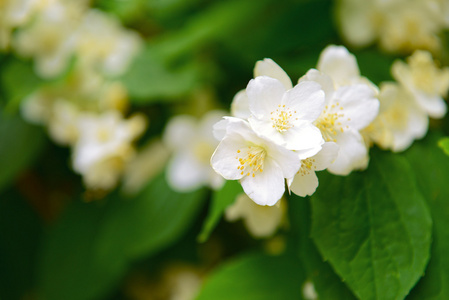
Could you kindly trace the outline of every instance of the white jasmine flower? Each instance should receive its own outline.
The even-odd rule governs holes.
[[[21,103],[20,109],[22,115],[25,120],[33,124],[46,125],[51,115],[52,107],[54,102],[53,95],[49,95],[42,90],[39,90],[27,96]]]
[[[86,113],[79,116],[78,121],[78,130],[79,134],[78,139],[74,147],[73,158],[73,166],[74,170],[83,175],[84,181],[88,188],[97,189],[110,189],[116,184],[126,164],[135,152],[132,146],[132,141],[141,134],[145,126],[145,119],[140,115],[136,115],[125,121],[117,111],[111,111],[98,115]]]
[[[441,42],[438,35],[447,24],[447,1],[435,0],[392,0],[388,1],[378,0],[359,1],[357,0],[342,0],[337,7],[337,15],[339,16],[342,34],[349,43],[355,46],[366,46],[377,40],[382,48],[388,51],[403,52],[410,52],[416,49],[438,50],[441,46]]]
[[[272,206],[281,198],[285,190],[285,178],[292,178],[300,168],[300,159],[298,154],[274,143],[267,139],[256,134],[251,128],[248,122],[237,118],[228,118],[228,122],[226,130],[226,134],[215,151],[211,159],[211,164],[215,171],[228,180],[239,180],[246,194],[255,202],[260,205],[267,205]]]
[[[108,75],[115,76],[123,74],[127,69],[133,58],[137,53],[142,45],[142,41],[137,33],[123,28],[118,20],[112,16],[95,9],[91,9],[84,17],[81,23],[79,31],[78,53],[80,62],[83,66],[92,67],[97,70],[99,70]]]
[[[378,114],[379,104],[377,97],[377,88],[365,78],[360,77],[354,57],[342,47],[330,46],[324,50],[318,64],[320,71],[313,69],[309,70],[298,82],[315,81],[320,83],[325,93],[325,106],[320,115],[314,123],[320,129],[325,142],[335,142],[340,148],[337,158],[328,168],[329,172],[339,175],[347,175],[353,170],[366,168],[368,161],[368,151],[360,132],[372,122]],[[344,70],[347,64],[349,70]],[[329,72],[330,76],[322,72]]]
[[[254,131],[268,139],[291,150],[296,150],[300,151],[309,150],[317,152],[323,142],[320,131],[311,123],[320,115],[323,108],[324,100],[324,95],[320,85],[314,82],[301,82],[292,89],[286,90],[284,86],[279,80],[265,76],[259,76],[249,82],[246,91],[249,102],[249,107],[251,114],[249,121]]]
[[[318,179],[315,173],[316,171],[320,171],[326,169],[336,158],[338,154],[339,149],[338,145],[332,142],[327,142],[322,145],[322,149],[315,155],[311,157],[301,160],[301,167],[300,169],[293,178],[287,181],[289,187],[292,192],[299,196],[304,197],[308,195],[312,195],[315,191],[318,186]]]
[[[76,44],[75,30],[77,25],[77,19],[76,15],[79,13],[74,6],[58,2],[54,2],[41,11],[37,18],[30,26],[19,31],[14,45],[17,52],[22,56],[34,58],[36,71],[41,76],[47,78],[53,77],[59,75],[67,67],[69,60],[73,55]]]
[[[174,190],[182,192],[192,191],[204,185],[209,186],[214,189],[220,188],[224,182],[223,178],[214,172],[210,165],[210,158],[218,144],[212,132],[213,124],[220,120],[225,113],[217,111],[211,111],[204,116],[199,122],[193,116],[184,115],[176,116],[170,120],[164,133],[164,142],[174,153],[167,170],[167,181]]]
[[[254,70],[254,78],[261,76],[267,76],[279,80],[284,86],[286,90],[293,89],[292,81],[282,68],[272,60],[268,58],[263,59],[265,60],[257,61]],[[248,119],[251,114],[249,107],[248,96],[247,98],[246,90],[240,90],[235,96],[231,104],[231,112],[232,116],[244,119]]]
[[[257,238],[264,238],[272,236],[280,226],[285,215],[286,209],[285,200],[281,199],[275,206],[261,206],[254,203],[246,194],[242,193],[236,197],[236,201],[225,210],[225,220],[233,222],[242,219],[246,228],[251,235]]]
[[[433,118],[441,118],[446,114],[447,108],[446,104],[443,98],[447,94],[449,87],[449,68],[439,69],[435,64],[430,53],[425,51],[417,51],[407,59],[408,64],[401,61],[396,61],[392,67],[392,73],[396,80],[401,83],[404,88],[408,90],[420,108]]]
[[[380,112],[376,119],[364,130],[366,135],[379,146],[384,149],[390,149],[395,152],[399,152],[408,148],[415,139],[420,139],[426,134],[428,127],[428,117],[426,113],[419,108],[409,93],[395,83],[385,83],[381,85],[379,98],[380,104]]]

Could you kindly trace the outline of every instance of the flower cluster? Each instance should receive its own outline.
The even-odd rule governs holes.
[[[341,46],[329,46],[322,52],[316,69],[309,70],[294,86],[286,73],[273,61],[269,59],[257,62],[254,72],[254,76],[245,89],[236,95],[231,106],[233,116],[224,118],[214,126],[216,137],[221,140],[211,159],[211,164],[214,170],[228,180],[239,180],[246,194],[257,204],[273,206],[284,194],[286,182],[289,190],[300,196],[312,195],[318,186],[318,180],[314,172],[326,169],[335,174],[346,175],[354,170],[366,168],[369,159],[367,146],[360,132],[370,124],[378,114],[379,104],[377,97],[377,87],[367,79],[361,76],[354,56]]]
[[[64,77],[42,86],[24,99],[21,104],[22,115],[29,122],[46,126],[51,138],[58,144],[71,147],[73,151],[72,161],[73,169],[83,176],[84,183],[90,189],[108,190],[114,187],[135,151],[132,143],[145,129],[147,121],[143,115],[135,115],[125,118],[128,105],[127,90],[120,81],[113,78],[124,73],[141,47],[142,42],[138,34],[122,27],[118,19],[106,13],[89,7],[89,1],[43,0],[32,0],[16,1],[6,0],[1,3],[0,22],[1,34],[0,45],[3,50],[10,48],[21,57],[33,59],[36,74],[45,79],[54,79],[70,69]]]
[[[415,139],[420,139],[427,133],[429,121],[429,117],[436,119],[442,118],[446,113],[447,109],[446,104],[443,98],[447,93],[449,89],[449,68],[439,69],[433,60],[429,52],[418,50],[408,58],[408,64],[401,61],[396,61],[392,67],[392,73],[397,82],[385,82],[381,84],[379,97],[380,103],[380,111],[378,116],[374,121],[365,131],[365,137],[379,146],[384,149],[389,149],[395,152],[403,151],[409,147]]]
[[[390,1],[372,0],[365,1],[349,0],[340,0],[337,10],[337,14],[339,17],[341,30],[343,35],[349,43],[355,46],[366,46],[377,40],[383,49],[390,52],[411,52],[416,49],[424,49],[432,51],[437,51],[441,49],[441,43],[439,35],[442,30],[449,27],[449,5],[447,1],[441,0],[394,0]]]

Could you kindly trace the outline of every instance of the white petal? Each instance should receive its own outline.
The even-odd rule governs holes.
[[[191,140],[194,138],[197,127],[196,123],[198,123],[194,117],[187,115],[179,115],[172,118],[167,125],[164,131],[163,140],[166,145],[172,149],[182,149],[189,145]]]
[[[214,130],[213,131],[214,126],[217,122],[221,121],[223,117],[223,116],[227,115],[225,111],[217,110],[211,110],[204,115],[199,122],[198,127],[199,134],[203,139],[208,141],[213,144],[214,144],[215,140],[216,140]]]
[[[216,140],[221,141],[224,137],[226,133],[226,129],[228,124],[228,120],[224,119],[222,119],[213,125],[213,134]]]
[[[321,85],[321,87],[325,94],[325,104],[329,103],[333,96],[334,90],[335,92],[334,83],[331,77],[315,69],[310,69],[306,74],[299,79],[298,83],[304,81],[312,81],[316,82]]]
[[[316,155],[312,157],[315,160],[314,165],[316,167],[315,171],[318,171],[326,169],[332,162],[336,159],[339,152],[339,147],[336,143],[332,142],[327,142],[322,145],[322,147],[321,151],[316,154]]]
[[[295,117],[301,120],[313,122],[320,115],[324,108],[324,93],[322,89],[320,84],[312,81],[302,81],[296,85],[293,89],[287,91],[284,95],[282,100],[282,104],[284,104],[292,111],[296,111]]]
[[[336,136],[336,142],[340,147],[338,155],[334,162],[327,168],[329,172],[338,175],[348,175],[352,170],[364,168],[367,162],[368,152],[363,139],[359,132],[355,130],[348,129],[343,133],[338,132]]]
[[[296,175],[290,187],[291,191],[297,195],[303,197],[309,195],[309,196],[313,194],[318,186],[318,179],[314,171],[311,171],[307,174],[302,175],[301,173],[300,173]]]
[[[360,74],[356,59],[354,55],[348,52],[346,48],[342,46],[331,45],[324,49],[320,56],[317,67],[318,70],[330,76],[334,81],[338,85],[344,85],[353,80],[358,78]]]
[[[246,92],[246,90],[241,90],[235,95],[231,104],[231,115],[238,118],[247,119],[250,115],[249,105],[248,98]]]
[[[259,76],[266,76],[274,78],[280,81],[284,86],[286,90],[290,89],[294,86],[292,86],[292,81],[291,80],[284,70],[276,63],[271,59],[267,58],[266,58],[262,61],[257,61],[254,70],[254,78],[255,78]]]
[[[415,91],[415,98],[417,103],[422,109],[428,113],[430,117],[437,119],[444,117],[447,111],[447,107],[445,102],[444,99],[437,95],[429,95],[419,91]]]
[[[255,177],[249,176],[244,176],[240,181],[244,191],[254,202],[260,205],[265,205],[272,206],[278,202],[284,194],[285,188],[283,173],[280,167],[274,160],[266,159],[264,163],[264,167],[263,172],[256,173]]]
[[[266,146],[268,158],[275,160],[281,169],[284,178],[292,178],[296,173],[299,169],[301,165],[300,163],[300,159],[296,152],[292,151],[280,146],[271,143],[267,143]]]
[[[256,118],[261,119],[270,119],[270,113],[274,111],[281,102],[283,95],[286,91],[284,87],[281,82],[276,79],[264,76],[260,76],[250,81],[246,89],[247,94],[249,103],[249,107],[251,112]]]
[[[304,122],[303,123],[297,124],[285,132],[283,134],[285,141],[285,147],[290,150],[295,150],[299,151],[302,150],[306,150],[316,148],[320,149],[324,141],[320,130],[312,124]]]
[[[246,141],[238,135],[231,135],[226,136],[220,143],[211,158],[211,163],[212,167],[218,174],[222,175],[225,179],[230,180],[234,180],[239,179],[244,175],[241,175],[241,171],[236,168],[240,166],[236,156],[238,150],[246,147]]]
[[[167,180],[172,189],[176,191],[183,192],[187,192],[192,191],[202,186],[206,178],[207,174],[204,174],[203,166],[190,153],[185,152],[181,152],[174,157],[169,164],[167,171]]]
[[[263,120],[257,119],[252,116],[247,120],[255,132],[259,135],[279,145],[284,146],[286,145],[286,141],[284,135],[275,129],[272,122],[268,120]]]
[[[335,107],[336,113],[343,113],[344,115],[343,120],[338,120],[345,125],[347,125],[357,130],[361,130],[370,124],[378,114],[379,108],[379,101],[376,97],[376,93],[367,85],[363,84],[357,84],[349,86],[345,86],[338,89],[335,94],[335,101],[340,103],[339,107],[344,108],[341,110],[337,107]]]

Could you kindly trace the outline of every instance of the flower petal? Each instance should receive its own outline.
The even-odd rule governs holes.
[[[295,117],[301,120],[313,122],[320,115],[324,108],[324,92],[321,88],[321,85],[315,82],[311,81],[302,81],[296,85],[293,89],[287,91],[284,95],[282,100],[282,104],[284,104],[292,111],[296,111]]]
[[[303,175],[300,173],[297,174],[293,180],[290,187],[291,191],[297,195],[303,197],[309,195],[309,196],[313,194],[318,186],[318,179],[314,171],[310,171],[310,172]]]
[[[281,67],[271,59],[267,58],[265,58],[265,59],[261,61],[257,61],[254,70],[254,78],[258,77],[259,76],[266,76],[274,78],[280,81],[284,86],[286,90],[293,88],[291,79]]]
[[[322,135],[320,130],[312,124],[305,122],[303,122],[296,125],[285,132],[283,134],[285,142],[285,147],[290,150],[302,150],[311,149],[315,148],[319,150],[324,142]]]
[[[326,169],[332,162],[336,159],[339,152],[339,147],[336,143],[332,142],[327,142],[322,145],[322,147],[321,151],[316,154],[316,155],[312,157],[315,160],[314,165],[316,167],[315,171],[318,171]]]
[[[176,191],[183,192],[187,192],[192,191],[198,188],[203,185],[208,176],[208,172],[204,173],[204,169],[202,164],[196,160],[192,154],[187,152],[181,152],[174,156],[169,164],[167,172],[167,180],[170,186]]]
[[[246,92],[246,90],[241,90],[235,95],[231,104],[231,115],[238,118],[247,119],[250,115],[249,105],[248,98]]]
[[[333,174],[340,175],[348,175],[352,171],[356,169],[362,169],[366,167],[368,160],[368,151],[366,147],[363,139],[359,132],[350,128],[343,133],[338,132],[336,136],[336,142],[340,147],[338,155],[334,162],[326,169]]]
[[[437,119],[443,118],[447,111],[447,107],[446,103],[443,98],[438,95],[431,95],[418,91],[414,92],[417,104],[425,111],[427,112],[430,117]]]
[[[333,94],[335,90],[334,85],[334,83],[331,77],[315,69],[310,69],[306,74],[299,79],[298,83],[304,81],[312,81],[316,82],[321,85],[321,87],[325,94],[325,104],[328,104],[332,98]]]
[[[257,173],[255,177],[249,176],[244,176],[240,181],[244,191],[254,202],[260,205],[265,205],[272,206],[278,202],[284,194],[285,188],[285,184],[282,169],[273,159],[265,159],[263,172]]]
[[[191,116],[187,115],[179,115],[172,118],[166,127],[163,136],[163,140],[166,145],[172,149],[183,149],[185,146],[190,144],[190,141],[194,138],[196,129],[197,128],[196,123],[197,122],[195,118]]]
[[[261,119],[270,119],[270,113],[274,111],[281,102],[283,95],[286,90],[282,83],[278,80],[270,77],[264,76],[260,76],[256,78],[251,80],[248,85],[246,89],[247,94],[249,103],[249,107],[250,111],[256,118]]]
[[[322,72],[330,76],[334,81],[338,85],[344,85],[361,76],[360,74],[356,59],[354,55],[348,52],[346,48],[342,46],[331,45],[325,48],[321,54],[318,62],[317,69]]]
[[[377,96],[374,90],[367,85],[363,84],[356,84],[349,86],[345,86],[338,89],[335,94],[335,101],[340,103],[341,110],[336,107],[334,109],[336,113],[343,113],[344,115],[341,121],[342,125],[347,125],[357,130],[361,130],[370,124],[374,120],[378,113],[379,109],[379,100],[375,97]]]

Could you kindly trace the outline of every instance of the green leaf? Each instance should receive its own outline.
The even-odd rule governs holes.
[[[442,299],[449,299],[449,233],[449,187],[448,183],[449,175],[449,157],[445,156],[443,152],[435,146],[437,142],[441,137],[441,134],[429,134],[429,137],[419,143],[415,143],[411,149],[406,152],[406,157],[415,172],[418,186],[422,192],[426,199],[432,216],[433,224],[433,241],[431,251],[431,259],[423,277],[414,289],[408,299],[427,299],[431,300]]]
[[[302,267],[299,260],[293,255],[271,256],[260,254],[249,254],[225,263],[218,269],[208,277],[196,300],[208,300],[212,299],[217,300],[239,299],[252,300],[270,300],[274,299],[278,300],[303,299],[301,289],[304,279]]]
[[[335,273],[329,263],[323,260],[314,243],[310,236],[311,216],[311,211],[309,201],[310,197],[305,199],[292,195],[289,202],[289,218],[291,225],[291,233],[295,243],[298,245],[298,253],[306,271],[307,278],[313,282],[316,291],[320,300],[331,300],[342,299],[347,300],[356,299],[348,288]],[[330,176],[327,174],[319,174],[324,175]]]
[[[151,255],[175,242],[188,228],[201,208],[204,197],[204,190],[186,194],[176,193],[169,189],[162,175],[155,179],[140,195],[133,199],[125,199],[115,196],[110,196],[104,206],[97,203],[85,203],[77,201],[71,205],[58,223],[51,229],[43,246],[39,275],[40,283],[39,287],[41,297],[50,300],[64,299],[68,300],[99,299],[108,293],[113,286],[125,273],[129,263],[145,255]]]
[[[11,111],[17,110],[22,100],[40,86],[44,81],[35,75],[32,65],[29,63],[14,59],[8,62],[1,70],[1,84],[4,88],[8,99],[6,110]]]
[[[0,191],[13,181],[18,174],[37,158],[37,157],[41,152],[45,143],[45,136],[43,131],[38,127],[27,124],[18,116],[8,116],[2,113],[0,108]]]
[[[216,226],[220,219],[225,209],[230,205],[235,202],[237,195],[243,192],[242,188],[239,182],[235,180],[226,181],[222,189],[218,191],[215,191],[212,197],[212,201],[209,212],[202,229],[200,234],[198,237],[199,242],[205,242],[208,238],[213,230]]]
[[[447,154],[445,155],[449,155],[449,137],[445,137],[443,138],[438,141],[438,146]]]
[[[320,182],[320,187],[312,198],[312,236],[323,257],[328,260],[335,270],[357,297],[368,300],[373,299],[403,299],[423,274],[429,258],[432,228],[430,214],[423,197],[418,189],[410,166],[405,158],[395,154],[372,150],[370,165],[367,171],[360,173],[354,173],[346,177],[331,176]]]

